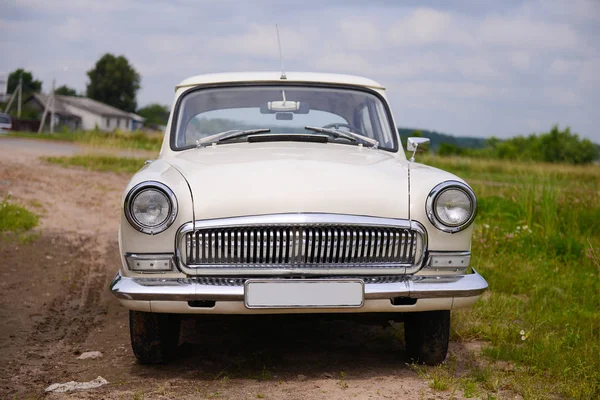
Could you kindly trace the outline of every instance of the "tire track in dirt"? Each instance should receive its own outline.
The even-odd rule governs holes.
[[[101,301],[101,292],[106,289],[107,273],[107,266],[103,259],[102,251],[97,248],[98,243],[90,238],[81,239],[76,245],[79,249],[76,253],[71,255],[73,264],[78,264],[68,270],[68,275],[66,279],[65,291],[59,294],[50,305],[45,315],[44,320],[37,325],[35,334],[30,338],[30,344],[63,341],[71,347],[86,340],[88,332],[101,322],[101,317],[106,314],[106,301]]]
[[[0,393],[7,394],[30,393],[33,387],[46,387],[50,381],[60,380],[71,374],[67,365],[88,338],[92,330],[106,323],[109,300],[106,289],[112,272],[106,261],[108,253],[116,253],[116,244],[96,250],[97,241],[90,237],[66,240],[57,233],[44,233],[33,243],[20,244],[16,241],[4,240],[0,242],[0,253],[8,265],[15,265],[15,269],[23,274],[3,273],[4,279],[0,296],[0,320],[7,325],[0,323]]]
[[[77,169],[69,169],[43,163],[38,157],[44,156],[46,146],[35,146],[24,151],[16,151],[3,140],[0,144],[0,196],[7,196],[41,216],[40,225],[36,230],[42,234],[39,240],[29,244],[19,244],[16,238],[0,238],[0,266],[5,290],[0,295],[1,314],[7,325],[0,325],[0,347],[4,366],[0,368],[0,397],[7,393],[32,393],[36,393],[50,382],[70,376],[68,365],[92,331],[106,323],[107,310],[111,300],[107,287],[115,271],[118,254],[116,239],[122,190],[129,179],[127,175],[100,173]]]

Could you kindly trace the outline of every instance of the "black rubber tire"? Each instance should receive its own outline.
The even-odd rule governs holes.
[[[404,321],[406,351],[409,359],[413,362],[428,365],[437,365],[444,361],[447,355],[450,329],[450,311],[444,310],[442,311],[434,311],[406,313]]]
[[[179,316],[171,314],[153,313],[136,311],[130,310],[130,329],[131,343],[134,355],[141,364],[157,364],[164,363],[170,360],[174,357],[179,343],[180,325],[181,325]]]

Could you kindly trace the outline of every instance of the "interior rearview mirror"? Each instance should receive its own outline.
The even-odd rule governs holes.
[[[308,114],[310,110],[308,103],[304,102],[291,101],[276,101],[268,102],[261,104],[260,110],[261,114],[270,114],[283,112],[287,112],[297,114]]]

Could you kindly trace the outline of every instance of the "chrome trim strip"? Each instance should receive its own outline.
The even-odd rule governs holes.
[[[408,220],[354,215],[317,213],[284,213],[280,214],[275,214],[235,217],[216,219],[198,220],[196,225],[198,229],[216,228],[230,228],[248,226],[294,225],[303,226],[353,225],[380,227],[391,227],[409,229],[412,228]],[[191,221],[183,226],[192,226]],[[413,220],[413,224],[419,223]]]
[[[140,273],[165,273],[174,269],[174,257],[173,253],[151,253],[153,254],[146,253],[142,254],[132,253],[124,253],[128,269]],[[140,263],[141,265],[153,263],[152,262],[156,261],[168,262],[168,265],[161,268],[154,268],[154,266],[147,268],[140,268]]]
[[[422,269],[418,271],[418,275],[424,276],[425,275],[433,276],[446,275],[457,275],[465,273],[470,263],[471,255],[470,251],[456,252],[434,251],[436,252],[429,252],[427,260]]]
[[[192,278],[171,278],[125,277],[119,272],[112,281],[110,288],[113,295],[120,299],[131,300],[176,301],[205,300],[221,301],[236,300],[244,301],[244,287],[242,282],[223,285],[204,283],[200,283]],[[369,283],[369,279],[364,279],[365,299],[390,299],[394,297],[408,297],[417,299],[453,297],[457,298],[479,296],[488,288],[488,284],[483,277],[474,270],[472,274],[447,276],[411,276],[404,280],[381,283]]]
[[[427,262],[424,268],[465,268],[469,266],[471,255],[471,251],[455,252],[451,252],[429,251]]]
[[[124,201],[124,213],[127,220],[132,227],[140,232],[151,235],[154,235],[162,232],[169,228],[176,218],[178,211],[178,204],[177,199],[173,191],[167,186],[162,183],[155,181],[144,181],[134,186],[127,194]],[[139,223],[132,214],[131,210],[132,202],[139,193],[144,190],[151,188],[156,189],[166,195],[170,203],[169,215],[161,224],[154,226],[147,226]]]
[[[432,225],[441,230],[448,233],[457,233],[467,228],[472,223],[476,216],[477,212],[477,201],[476,196],[472,189],[465,183],[458,181],[445,181],[435,186],[431,191],[426,199],[425,210],[427,216]],[[472,213],[469,219],[461,225],[455,226],[450,226],[446,225],[441,221],[439,220],[435,211],[435,203],[439,195],[446,190],[452,188],[462,190],[470,199],[472,207]]]

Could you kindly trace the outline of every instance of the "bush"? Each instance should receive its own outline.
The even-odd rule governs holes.
[[[455,155],[482,158],[492,158],[512,160],[532,161],[552,163],[589,164],[600,158],[600,147],[587,139],[581,139],[578,135],[571,132],[568,126],[562,132],[556,124],[549,132],[537,135],[519,136],[503,141],[493,137],[486,141],[486,147],[481,149],[470,149],[447,143],[441,143],[437,154],[444,156]]]

